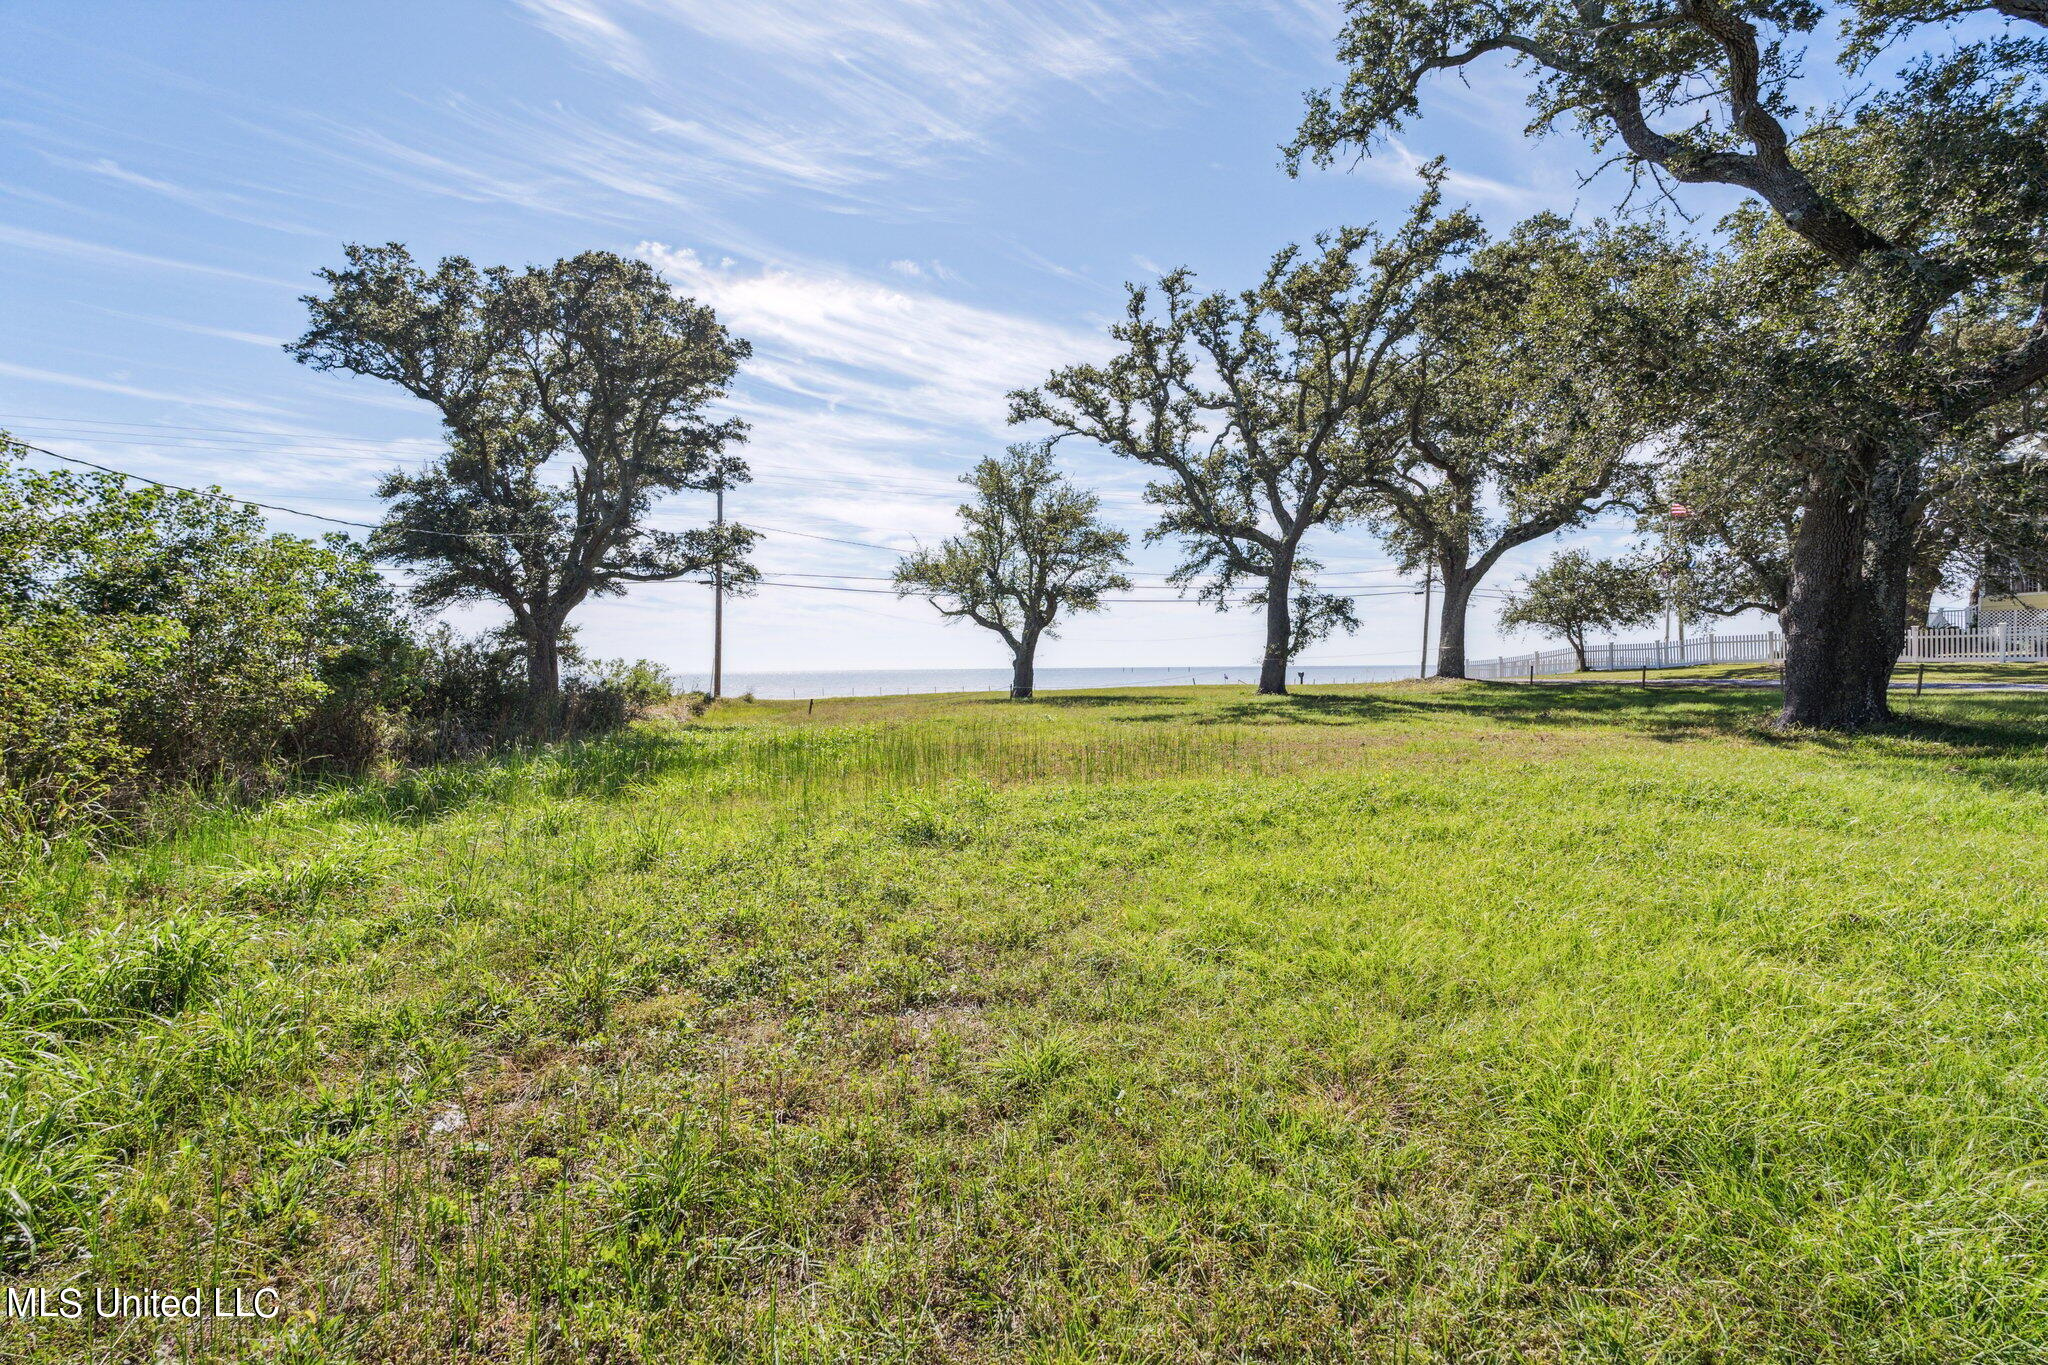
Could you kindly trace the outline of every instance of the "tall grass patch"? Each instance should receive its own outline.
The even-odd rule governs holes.
[[[2040,1106],[2048,992],[2042,717],[2027,699],[1929,699],[1895,730],[1854,740],[1783,738],[1757,724],[1769,703],[1746,695],[1404,685],[1258,700],[1236,690],[714,707],[699,723],[320,789],[192,825],[154,845],[51,873],[5,952],[10,1057],[0,1170],[31,1211],[7,1244],[15,1281],[274,1284],[292,1308],[281,1322],[164,1324],[120,1333],[42,1322],[7,1341],[25,1359],[496,1359],[2032,1361],[2048,1351]]]

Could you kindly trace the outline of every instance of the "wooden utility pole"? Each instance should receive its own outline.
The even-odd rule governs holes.
[[[724,589],[723,574],[723,551],[721,542],[719,557],[714,566],[714,635],[710,696],[715,700],[722,697],[722,631]],[[721,482],[716,489],[716,523],[721,532],[725,523],[724,512],[724,490]]]
[[[1433,562],[1426,562],[1423,592],[1424,602],[1422,617],[1422,642],[1421,657],[1418,676],[1425,679],[1429,676],[1429,638],[1431,599],[1431,591],[1433,584]]]

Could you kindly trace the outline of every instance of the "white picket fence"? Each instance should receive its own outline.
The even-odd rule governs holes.
[[[1587,663],[1594,671],[1632,671],[1727,663],[1768,663],[1783,660],[1783,636],[1776,632],[1735,635],[1706,634],[1683,641],[1605,642],[1587,646]],[[2048,624],[2015,625],[2003,622],[1972,630],[1940,626],[1910,628],[1900,662],[1992,661],[2011,662],[2048,660]],[[1468,676],[1478,679],[1516,679],[1578,672],[1579,666],[1575,652],[1567,648],[1514,656],[1468,660]]]

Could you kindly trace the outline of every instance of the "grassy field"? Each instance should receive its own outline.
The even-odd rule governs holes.
[[[576,1361],[2042,1361],[2048,1347],[2048,701],[2023,695],[1908,698],[1895,732],[1852,739],[1773,735],[1771,694],[1408,683],[1259,700],[1238,689],[737,705],[598,745],[313,791],[14,885],[0,958],[0,1184],[10,1189],[10,1286],[277,1287],[285,1313],[273,1322],[0,1322],[5,1360]]]
[[[2028,662],[1963,662],[1918,664],[1901,663],[1893,673],[1894,685],[1911,685],[1923,677],[1927,683],[2016,683],[2033,684],[2048,683],[2048,664]],[[1761,679],[1777,681],[1780,667],[1774,663],[1727,663],[1649,670],[1650,681],[1677,681],[1690,678],[1707,679]],[[1575,678],[1614,680],[1633,676],[1629,670],[1569,674]]]

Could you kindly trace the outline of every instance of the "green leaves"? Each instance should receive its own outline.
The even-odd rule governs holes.
[[[743,559],[754,535],[738,526],[673,534],[646,526],[647,515],[661,495],[745,483],[748,470],[727,448],[745,438],[745,423],[708,414],[751,349],[725,331],[708,307],[674,293],[647,263],[596,250],[519,272],[448,257],[431,273],[414,264],[403,245],[347,248],[348,267],[322,272],[330,293],[306,298],[312,325],[288,350],[315,369],[342,369],[395,383],[438,409],[451,446],[448,454],[424,471],[390,473],[378,490],[392,505],[372,544],[378,556],[415,571],[414,600],[428,607],[475,599],[503,603],[528,651],[536,697],[552,697],[557,685],[557,647],[567,616],[589,596],[619,593],[628,585],[720,569],[729,583],[744,584],[755,576]],[[577,462],[566,478],[549,477],[551,463],[566,454]]]
[[[1596,559],[1582,550],[1567,550],[1554,555],[1540,571],[1525,577],[1500,614],[1500,625],[1507,630],[1534,629],[1563,638],[1582,651],[1588,632],[1625,630],[1649,624],[1664,606],[1653,569],[1639,561]]]
[[[1394,368],[1445,268],[1480,244],[1481,230],[1468,213],[1440,211],[1440,167],[1424,170],[1425,189],[1405,221],[1391,231],[1353,227],[1317,237],[1313,252],[1293,245],[1278,252],[1256,288],[1198,296],[1188,271],[1170,272],[1153,289],[1131,286],[1125,319],[1110,330],[1123,349],[1106,363],[1059,369],[1038,389],[1011,394],[1012,421],[1042,420],[1162,472],[1146,493],[1162,514],[1147,538],[1180,538],[1188,552],[1180,576],[1220,595],[1244,578],[1266,580],[1265,591],[1286,594],[1302,537],[1314,527],[1339,524],[1355,512],[1358,493],[1384,457],[1390,441]]]
[[[1926,548],[1924,484],[1934,452],[1983,444],[1982,435],[2048,382],[2048,121],[2048,50],[2031,27],[1904,63],[1830,109],[1801,109],[1795,92],[1824,10],[1810,0],[1628,0],[1616,4],[1531,0],[1350,0],[1340,53],[1348,72],[1342,88],[1312,95],[1288,164],[1364,153],[1418,111],[1418,90],[1435,73],[1498,57],[1527,71],[1532,133],[1569,118],[1638,180],[1726,186],[1754,197],[1724,222],[1713,270],[1684,300],[1700,326],[1673,369],[1693,398],[1663,437],[1667,449],[1702,450],[1723,467],[1745,457],[1744,480],[1792,493],[1798,531],[1782,593],[1769,566],[1731,545],[1731,576],[1787,603],[1787,724],[1857,725],[1885,714],[1885,682],[1903,635],[1914,558]],[[1836,55],[1853,72],[1908,28],[1994,12],[2029,26],[2048,23],[2040,0],[1971,0],[1945,7],[1904,0],[1861,0],[1846,12],[1850,43]]]
[[[1100,610],[1104,593],[1129,590],[1133,583],[1119,571],[1126,558],[1127,536],[1100,523],[1098,496],[1072,486],[1057,469],[1051,442],[1011,445],[1003,457],[984,459],[960,480],[974,490],[974,499],[959,508],[964,531],[934,549],[917,551],[900,562],[893,575],[899,595],[924,595],[944,616],[968,619],[1000,635],[1026,665],[1040,636],[1054,634],[1061,614]]]
[[[44,833],[102,822],[150,781],[204,779],[272,758],[335,689],[358,684],[404,637],[390,594],[360,549],[338,536],[324,544],[269,532],[254,510],[221,496],[128,485],[115,476],[40,472],[0,462],[0,823]]]

